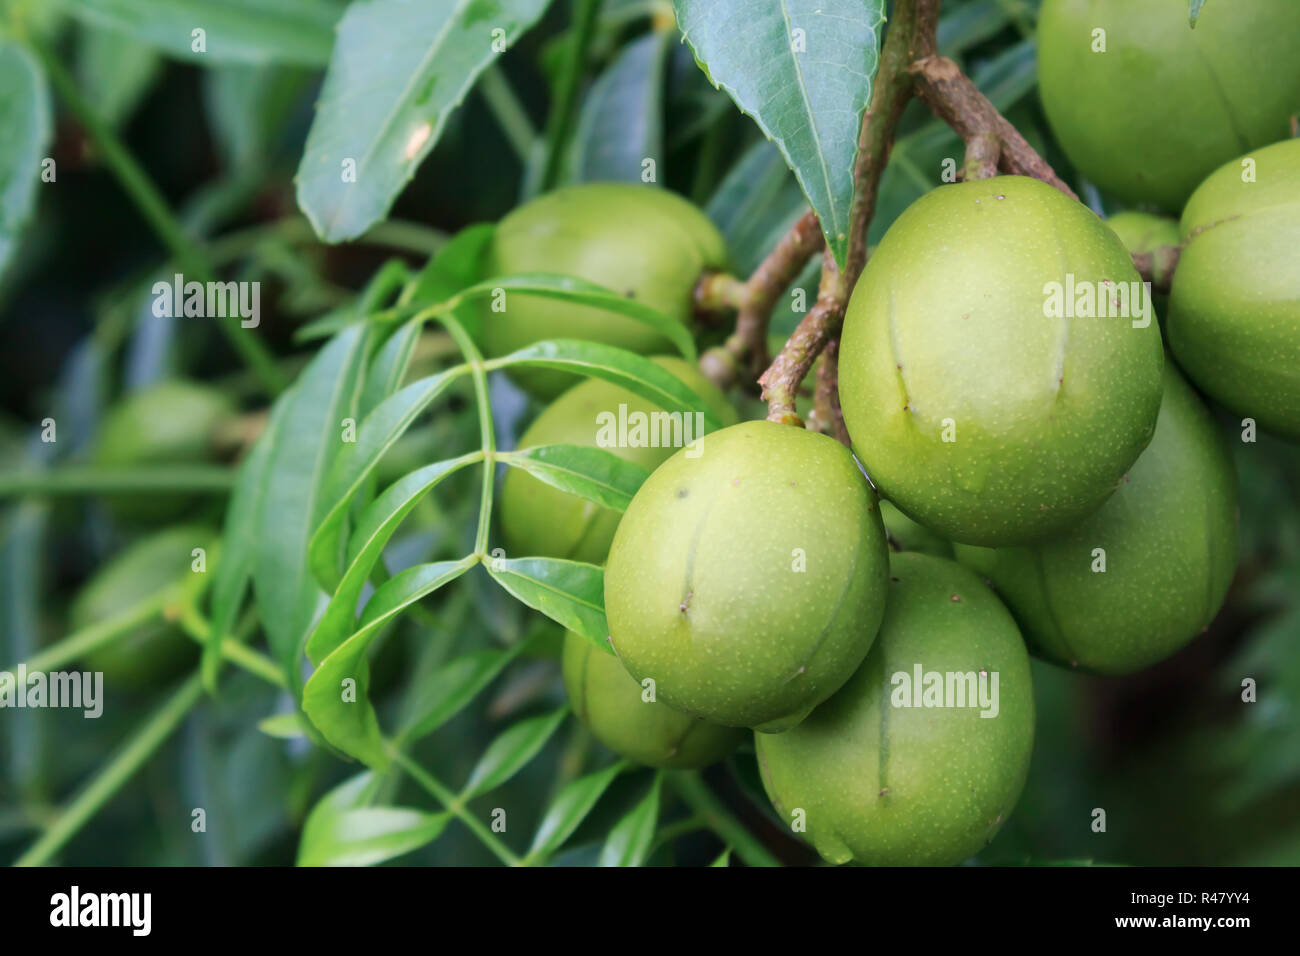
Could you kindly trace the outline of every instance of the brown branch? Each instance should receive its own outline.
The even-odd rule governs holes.
[[[992,178],[997,175],[999,159],[1002,151],[1002,143],[995,133],[983,132],[975,135],[967,141],[963,175],[966,181],[971,181]]]
[[[825,254],[817,301],[778,356],[758,380],[769,405],[768,420],[792,424],[802,424],[796,412],[795,392],[820,352],[839,332],[848,298],[867,260],[866,231],[874,214],[880,180],[889,158],[900,116],[913,91],[913,79],[907,68],[912,62],[934,50],[940,0],[899,0],[885,39],[872,96],[863,117],[854,172],[855,185],[845,270],[841,273],[829,253]]]
[[[1079,198],[1057,175],[1051,167],[1028,143],[1015,127],[1001,115],[993,105],[953,61],[945,57],[932,55],[917,60],[907,68],[917,79],[917,92],[935,114],[950,125],[969,146],[975,138],[987,134],[995,136],[1000,146],[999,168],[1006,173],[1031,176],[1051,185],[1073,198]]]
[[[737,309],[736,328],[721,350],[727,354],[712,355],[705,367],[705,372],[722,386],[734,384],[742,366],[747,366],[751,380],[768,364],[767,329],[778,297],[793,283],[822,242],[818,218],[812,210],[807,210],[795,223],[746,281],[741,281],[731,276],[708,274],[701,278],[695,289],[696,311],[716,311],[722,308]]]

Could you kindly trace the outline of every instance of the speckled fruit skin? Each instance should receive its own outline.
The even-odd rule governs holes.
[[[692,459],[679,452],[658,468],[641,488],[619,524],[605,569],[605,604],[613,646],[634,678],[654,678],[658,701],[720,724],[777,732],[795,725],[851,675],[875,639],[886,593],[887,547],[874,496],[849,452],[831,438],[799,428],[752,420],[705,437],[702,456]]]
[[[1287,137],[1289,115],[1300,106],[1300,60],[1294,49],[1300,32],[1300,4],[1283,0],[1242,0],[1204,5],[1195,29],[1190,28],[1185,0],[1044,0],[1038,24],[1038,80],[1043,107],[1056,138],[1079,170],[1100,188],[1130,203],[1149,202],[1175,213],[1208,172],[1237,154]],[[1093,53],[1094,29],[1106,30],[1106,53]]]
[[[941,536],[914,521],[903,513],[889,501],[881,500],[879,506],[889,545],[893,552],[910,551],[930,554],[941,557],[953,558],[953,545]]]
[[[211,459],[213,434],[220,422],[234,414],[235,408],[231,400],[218,390],[191,382],[179,380],[160,383],[131,394],[111,410],[104,419],[92,453],[95,464],[111,468],[159,464],[195,463]],[[192,507],[193,499],[186,496],[152,494],[110,498],[111,510],[120,519],[132,522],[161,522],[184,514]]]
[[[623,293],[684,323],[690,319],[694,286],[703,270],[722,268],[726,261],[725,241],[699,209],[668,190],[631,184],[602,183],[566,187],[532,200],[510,213],[499,224],[487,257],[487,276],[539,272],[572,275]],[[508,294],[505,311],[496,314],[484,305],[483,344],[488,357],[498,357],[543,339],[576,338],[621,347],[643,354],[669,351],[672,345],[650,326],[604,310],[544,298]],[[518,384],[539,397],[551,399],[575,383],[573,375],[549,370],[511,370]]]
[[[795,729],[777,736],[756,735],[755,744],[764,786],[778,813],[789,822],[796,807],[805,811],[806,835],[827,862],[875,865],[952,865],[967,859],[988,844],[1014,809],[1027,775],[1034,733],[1034,708],[1028,655],[1010,614],[983,582],[953,562],[926,554],[893,554],[889,599],[877,643],[848,683]],[[983,718],[978,707],[896,707],[892,674],[913,672],[918,663],[925,672],[998,673],[997,717]]]
[[[1235,570],[1237,549],[1237,501],[1235,473],[1227,446],[1210,413],[1170,362],[1165,366],[1165,393],[1156,434],[1115,494],[1095,513],[1078,526],[1052,540],[1027,547],[988,549],[957,545],[957,559],[990,580],[1016,616],[1027,641],[1038,655],[1059,664],[1107,675],[1128,674],[1156,663],[1183,647],[1212,620],[1222,603]],[[1096,548],[1105,549],[1106,572],[1093,572]]]
[[[184,525],[169,528],[136,541],[101,567],[74,597],[69,614],[69,626],[76,630],[108,620],[137,603],[178,582],[192,572],[192,549],[209,547],[216,536],[212,528]],[[175,675],[197,661],[198,647],[173,624],[157,617],[136,627],[131,633],[84,656],[82,662],[87,670],[103,672],[106,685],[135,690],[146,688]]]
[[[1167,328],[1172,353],[1197,387],[1241,416],[1253,418],[1263,428],[1293,440],[1300,440],[1300,268],[1296,264],[1300,243],[1300,140],[1287,140],[1248,154],[1255,162],[1255,183],[1243,183],[1241,159],[1229,162],[1206,179],[1187,204],[1180,226],[1187,243],[1178,262],[1170,298]]]
[[[743,729],[720,726],[677,711],[660,702],[643,700],[643,687],[628,674],[616,657],[597,648],[581,636],[568,632],[565,638],[562,667],[565,686],[575,713],[596,738],[616,753],[648,766],[678,769],[697,769],[711,765],[731,753],[745,737]]]
[[[503,484],[501,502],[502,524],[509,554],[550,556],[598,564],[603,563],[622,514],[550,486],[520,469],[510,469]],[[519,448],[561,443],[596,447],[598,413],[609,412],[618,415],[619,404],[626,404],[629,412],[662,412],[661,408],[631,392],[607,382],[593,379],[573,387],[543,411],[518,440]],[[700,396],[725,425],[733,424],[738,417],[726,397],[691,364],[676,357],[656,357],[652,360],[674,375]],[[608,452],[652,470],[672,455],[674,447],[608,447]]]
[[[844,326],[839,368],[842,410],[856,451],[880,492],[912,518],[950,540],[986,545],[1021,544],[1074,524],[1101,504],[1152,437],[1160,400],[1163,355],[1157,322],[1134,328],[1134,318],[1048,317],[1046,283],[1117,283],[1140,281],[1120,240],[1092,212],[1049,186],[1024,176],[999,178],[938,187],[909,207],[889,229],[867,266],[850,300]]]
[[[1130,253],[1145,253],[1164,245],[1177,246],[1181,241],[1178,222],[1172,218],[1139,211],[1122,211],[1111,216],[1104,221],[1115,232]]]

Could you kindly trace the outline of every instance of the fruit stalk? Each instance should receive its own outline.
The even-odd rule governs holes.
[[[969,155],[975,141],[984,136],[995,136],[999,147],[998,167],[1005,173],[1030,176],[1050,184],[1077,201],[1077,195],[1059,177],[1051,167],[1028,143],[1012,124],[1003,117],[993,105],[951,59],[935,55],[921,57],[906,68],[916,80],[916,92],[935,115],[950,125],[965,141]]]
[[[820,353],[838,333],[848,297],[867,259],[866,230],[874,214],[879,184],[885,168],[903,109],[914,92],[914,78],[908,67],[913,61],[934,51],[940,0],[899,0],[886,35],[872,97],[864,113],[855,168],[855,191],[850,217],[850,237],[845,269],[841,272],[830,255],[825,256],[817,301],[781,352],[758,380],[769,407],[768,420],[791,424],[803,424],[795,411],[796,390]]]

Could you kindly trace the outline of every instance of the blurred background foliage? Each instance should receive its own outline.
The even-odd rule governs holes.
[[[1029,782],[1015,815],[976,863],[1300,864],[1300,449],[1263,436],[1256,444],[1233,443],[1241,486],[1240,569],[1224,609],[1207,632],[1166,663],[1129,678],[1101,680],[1034,662],[1039,727]],[[230,276],[263,281],[261,335],[290,374],[311,354],[294,332],[353,295],[384,260],[397,252],[418,267],[446,236],[471,223],[497,220],[536,188],[544,155],[532,133],[544,128],[565,53],[575,41],[571,4],[558,1],[467,100],[382,227],[359,243],[320,245],[295,208],[293,181],[321,81],[320,70],[276,66],[203,68],[60,13],[58,6],[10,1],[53,49],[104,121],[121,136],[191,232],[205,237]],[[0,451],[5,473],[83,463],[106,410],[151,384],[180,377],[213,383],[254,414],[265,399],[211,323],[153,317],[146,293],[168,256],[73,117],[60,110],[53,140],[58,182],[40,186],[37,212],[0,282]],[[663,0],[605,0],[596,23],[574,137],[561,169],[569,182],[624,177],[655,157],[661,185],[702,205],[726,235],[737,274],[748,273],[806,206],[778,151],[707,80],[673,30],[671,6]],[[322,794],[356,771],[270,718],[292,710],[286,694],[229,668],[218,699],[204,699],[169,741],[67,846],[58,859],[75,864],[282,864],[294,861],[305,816]],[[537,638],[476,701],[416,748],[413,756],[440,779],[462,782],[491,740],[514,719],[563,705],[556,627],[505,596],[481,574],[471,574],[392,628],[375,655],[373,691],[384,724],[410,706],[438,665],[468,651]],[[144,532],[94,497],[6,494],[0,502],[0,667],[23,659],[68,633],[71,597],[95,569]],[[0,711],[0,859],[12,860],[170,690],[162,682],[139,690],[110,685],[103,718],[87,721],[76,711]],[[1027,0],[948,0],[939,43],[1093,207],[1105,215],[1121,208],[1078,178],[1050,138],[1035,93],[1034,3]],[[506,807],[512,832],[531,832],[552,795],[584,769],[614,760],[573,720],[511,782],[470,805],[479,818]],[[883,180],[872,243],[910,202],[938,184],[943,160],[962,156],[959,138],[913,102]],[[473,534],[478,494],[467,473],[406,525],[387,555],[391,567],[461,553]],[[762,794],[750,746],[705,775],[723,802],[786,862],[811,862],[811,854],[788,835]],[[473,405],[461,389],[405,441],[401,456],[416,463],[478,445]],[[557,861],[595,862],[608,829],[646,793],[649,770],[621,775]],[[724,847],[666,791],[653,863],[709,863]],[[495,860],[468,831],[454,823],[437,841],[397,860],[403,864],[477,864]],[[538,409],[498,375],[492,386],[503,448]],[[220,523],[222,495],[194,501],[184,520]],[[428,798],[408,782],[389,785],[391,802],[426,806]],[[774,338],[784,338],[800,318],[786,297],[774,317]],[[49,415],[60,423],[57,444],[39,442],[39,423]],[[1258,681],[1258,703],[1241,703],[1241,681]],[[194,807],[207,809],[207,832],[190,832]],[[1106,833],[1091,830],[1094,808],[1106,810]],[[816,264],[799,281],[815,299]]]

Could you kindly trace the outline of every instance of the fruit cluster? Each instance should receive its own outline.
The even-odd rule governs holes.
[[[1011,175],[939,187],[912,205],[888,230],[854,290],[845,315],[840,356],[841,404],[853,451],[814,431],[763,421],[740,422],[719,389],[683,360],[658,357],[725,425],[688,448],[612,447],[611,452],[653,470],[622,516],[513,471],[503,489],[504,534],[513,551],[604,563],[608,648],[569,633],[563,652],[564,682],[578,715],[611,750],[654,767],[702,767],[729,754],[751,728],[763,782],[778,813],[829,861],[881,864],[957,863],[985,846],[1013,810],[1027,773],[1035,725],[1029,655],[1096,674],[1128,674],[1172,655],[1206,627],[1223,602],[1236,565],[1236,481],[1224,433],[1185,376],[1226,407],[1282,436],[1300,437],[1300,274],[1277,261],[1300,240],[1300,140],[1252,152],[1255,180],[1243,186],[1236,159],[1208,177],[1187,203],[1181,224],[1133,212],[1108,225],[1075,200],[1036,180]],[[686,322],[698,272],[719,265],[721,241],[700,213],[661,191],[631,186],[581,186],[525,206],[500,225],[493,262],[498,270],[567,272],[625,291]],[[582,329],[567,327],[555,303],[520,299],[484,324],[489,355],[561,332],[654,354],[665,345],[613,318],[582,314]],[[572,386],[540,414],[518,443],[596,445],[598,415],[618,409],[661,411],[631,392],[595,380]],[[1164,334],[1129,254],[1182,241]],[[522,382],[542,398],[554,395],[555,379]]]

